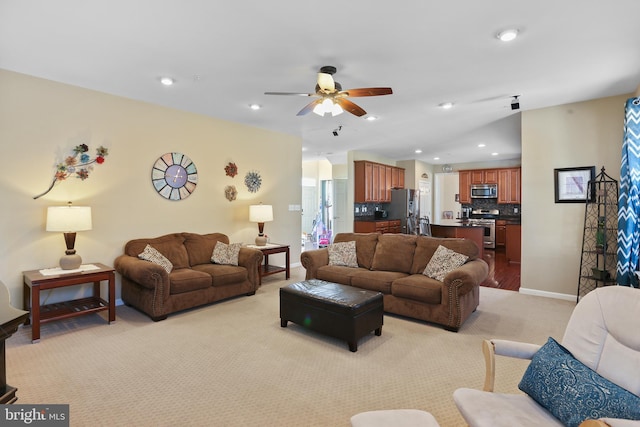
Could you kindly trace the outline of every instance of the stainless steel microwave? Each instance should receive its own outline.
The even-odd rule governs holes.
[[[471,198],[497,198],[497,184],[478,184],[476,185],[471,185]]]

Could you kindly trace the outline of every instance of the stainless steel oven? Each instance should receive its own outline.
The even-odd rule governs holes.
[[[495,249],[495,219],[486,219],[470,219],[469,221],[472,225],[484,227],[484,233],[483,242],[484,248],[491,249]]]

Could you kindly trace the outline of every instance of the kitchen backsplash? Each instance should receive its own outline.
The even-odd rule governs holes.
[[[462,207],[469,207],[474,210],[481,209],[492,210],[497,209],[501,215],[521,215],[521,204],[498,204],[495,199],[478,199],[469,204],[463,204]]]
[[[388,203],[354,203],[354,217],[374,217],[374,212],[377,210],[387,210],[389,205]]]

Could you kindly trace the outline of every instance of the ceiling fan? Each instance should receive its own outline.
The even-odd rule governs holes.
[[[366,111],[351,101],[346,97],[357,97],[387,95],[393,93],[391,88],[387,87],[380,87],[362,88],[342,90],[340,83],[334,81],[333,76],[337,70],[335,66],[324,66],[319,69],[315,93],[270,92],[265,92],[266,95],[280,95],[311,96],[319,98],[308,104],[296,114],[299,116],[305,115],[312,111],[317,114],[323,116],[329,112],[334,116],[346,111],[359,117],[365,115]]]

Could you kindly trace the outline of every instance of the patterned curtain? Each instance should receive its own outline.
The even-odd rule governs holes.
[[[618,206],[617,269],[617,284],[627,286],[637,286],[639,280],[634,277],[634,272],[639,270],[640,223],[638,223],[640,216],[640,97],[627,99],[625,110],[625,118],[620,179],[620,190]]]

